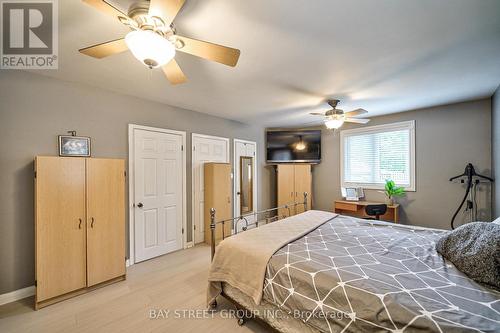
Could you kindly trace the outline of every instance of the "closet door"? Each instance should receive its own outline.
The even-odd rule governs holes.
[[[277,205],[280,206],[287,204],[293,203],[295,200],[294,175],[294,165],[284,164],[279,164],[277,167],[277,173],[278,195],[278,201]],[[289,209],[279,209],[278,214],[280,217],[294,215],[295,211],[294,206]]]
[[[111,159],[101,159],[93,158],[87,160],[87,285],[91,286],[125,274],[125,169],[123,160]]]
[[[311,191],[311,165],[306,164],[302,165],[295,165],[294,173],[295,193],[295,197],[294,202],[304,202],[304,192],[308,192],[308,209],[310,209],[311,199]],[[304,212],[304,205],[297,205],[295,213],[298,214]]]
[[[35,186],[35,218],[36,278],[37,282],[36,293],[36,303],[82,288],[86,286],[85,222],[85,160],[81,158],[36,157],[35,164],[36,175]]]

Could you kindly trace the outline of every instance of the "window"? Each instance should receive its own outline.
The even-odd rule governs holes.
[[[415,191],[415,121],[403,122],[341,131],[341,174],[343,187],[358,186],[370,189],[383,189],[386,179],[392,179],[398,186],[402,186],[411,191]]]

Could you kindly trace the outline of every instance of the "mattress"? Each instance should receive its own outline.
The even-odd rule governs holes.
[[[432,229],[410,227],[375,221],[370,221],[344,216],[338,216],[298,239],[281,248],[268,261],[262,301],[293,315],[294,320],[301,321],[311,328],[323,332],[374,332],[379,331],[432,332],[465,331],[500,332],[500,293],[475,282],[436,252],[434,244],[444,231]]]

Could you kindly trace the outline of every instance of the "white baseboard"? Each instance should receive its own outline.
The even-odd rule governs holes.
[[[35,288],[34,286],[30,286],[22,289],[17,290],[7,293],[0,295],[0,305],[6,304],[9,303],[25,298],[32,296],[35,294]]]

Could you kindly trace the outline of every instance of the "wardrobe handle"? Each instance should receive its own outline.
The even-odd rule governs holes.
[[[82,219],[81,218],[77,219],[79,220],[79,223],[78,228],[81,229],[82,223]]]
[[[91,228],[93,228],[94,223],[94,219],[92,216],[91,218]]]

